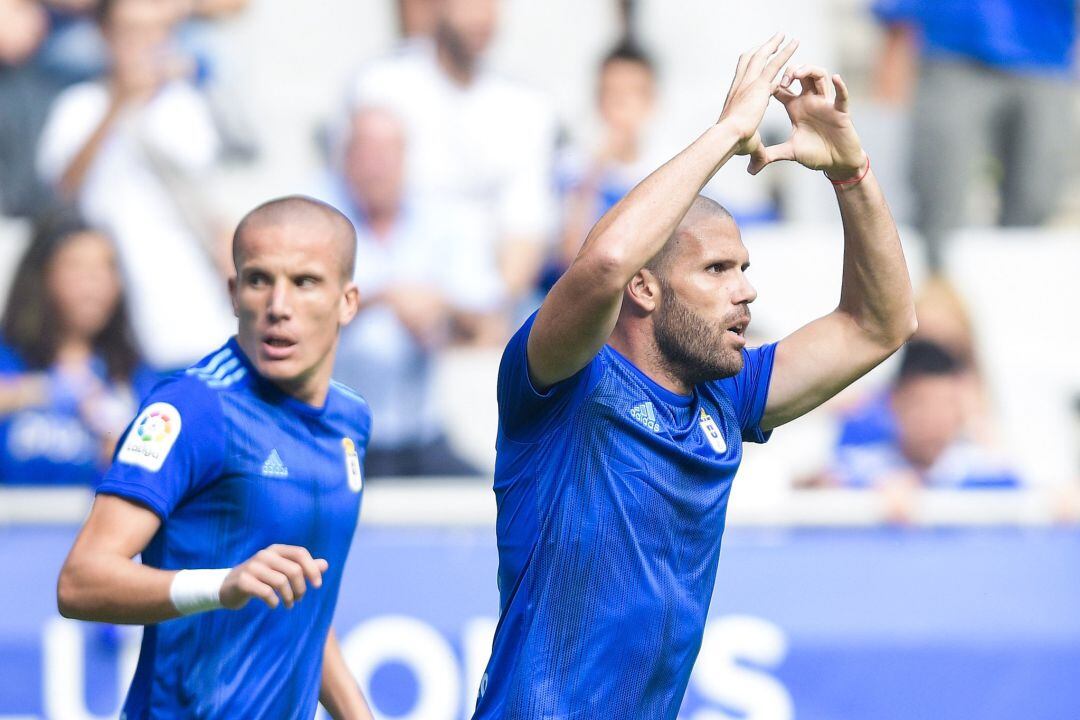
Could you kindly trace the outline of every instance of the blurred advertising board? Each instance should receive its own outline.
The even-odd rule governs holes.
[[[727,532],[709,624],[680,718],[684,720],[908,720],[912,718],[1049,719],[1080,717],[1080,532],[1076,528],[800,529],[735,527]],[[492,527],[360,526],[342,586],[335,623],[348,661],[382,719],[455,720],[468,717],[488,654],[497,617],[496,556]],[[88,720],[115,717],[135,658],[140,630],[73,622],[56,615],[54,592],[56,575],[77,529],[73,525],[0,525],[0,565],[5,571],[5,591],[0,594],[0,720]]]

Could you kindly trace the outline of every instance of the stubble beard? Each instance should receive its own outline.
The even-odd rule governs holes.
[[[727,344],[726,339],[727,327],[738,320],[741,314],[717,323],[708,321],[679,299],[670,287],[663,287],[662,299],[656,313],[654,324],[654,338],[660,361],[666,371],[689,387],[737,375],[743,368],[743,356],[740,350]]]

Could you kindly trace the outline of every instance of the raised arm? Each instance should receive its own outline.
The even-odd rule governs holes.
[[[663,246],[701,190],[716,171],[734,155],[760,153],[762,145],[757,131],[771,95],[779,88],[778,74],[798,45],[793,40],[782,48],[783,36],[779,34],[757,49],[741,56],[719,120],[688,147],[641,182],[594,226],[569,269],[552,289],[538,313],[528,340],[529,373],[536,387],[545,388],[569,377],[587,365],[609,338],[618,317],[625,285]]]
[[[917,329],[910,281],[896,226],[848,115],[848,91],[839,75],[830,77],[836,98],[829,97],[825,70],[817,67],[803,66],[786,74],[776,95],[785,106],[794,126],[791,139],[781,145],[762,149],[751,159],[750,172],[755,173],[775,160],[793,160],[812,169],[824,170],[835,186],[844,229],[844,256],[840,303],[834,311],[794,332],[778,343],[762,427],[768,430],[797,418],[827,400],[896,351]],[[798,95],[789,88],[796,78],[803,87]]]

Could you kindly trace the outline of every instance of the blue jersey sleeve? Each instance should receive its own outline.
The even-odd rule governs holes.
[[[718,381],[721,387],[731,400],[742,431],[742,437],[745,442],[765,443],[772,433],[761,430],[760,423],[764,413],[773,367],[776,343],[743,350],[743,368],[737,375]]]
[[[602,351],[590,363],[574,375],[541,392],[534,385],[528,371],[527,346],[529,335],[536,317],[535,312],[513,336],[507,345],[500,364],[497,386],[500,427],[506,436],[519,442],[530,442],[560,418],[565,418],[599,383],[607,364]]]
[[[165,380],[154,388],[126,432],[114,455],[113,462],[97,489],[97,493],[116,495],[147,506],[164,520],[180,502],[220,475],[224,466],[227,438],[223,411],[216,393],[199,380],[187,375]]]

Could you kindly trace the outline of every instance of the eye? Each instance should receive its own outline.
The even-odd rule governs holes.
[[[247,274],[247,285],[254,287],[264,287],[270,284],[270,277],[263,272],[255,271]]]
[[[309,288],[317,286],[321,280],[317,277],[312,275],[304,275],[296,278],[294,282],[298,287],[305,288]]]

